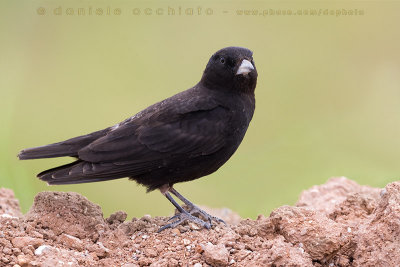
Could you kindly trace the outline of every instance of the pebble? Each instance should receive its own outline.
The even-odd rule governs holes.
[[[127,217],[127,213],[123,211],[118,211],[110,215],[110,217],[105,220],[109,223],[114,223],[116,221],[121,223],[125,221]]]
[[[158,254],[157,251],[151,248],[147,249],[145,251],[146,256],[153,258],[157,257]]]
[[[147,214],[143,216],[142,219],[143,220],[149,222],[151,219],[151,215]]]
[[[172,228],[173,236],[178,235],[182,234],[181,233],[177,228],[174,228],[173,230]]]
[[[59,242],[70,247],[77,249],[78,251],[82,251],[83,249],[83,241],[78,238],[71,235],[70,235],[63,233],[58,239]]]
[[[28,260],[26,259],[24,255],[18,255],[17,260],[18,264],[22,266],[27,264],[28,262]]]
[[[97,256],[102,258],[103,257],[107,256],[109,253],[109,249],[105,247],[102,243],[103,242],[98,242],[90,247],[89,246],[89,251],[94,252]]]
[[[18,219],[18,217],[12,216],[8,214],[4,213],[6,214],[1,214],[0,217],[4,218],[13,219]]]
[[[382,198],[387,192],[386,188],[385,188],[381,190],[380,195]]]
[[[200,230],[200,227],[196,224],[191,222],[187,224],[189,225],[189,227],[193,230]]]
[[[12,252],[11,248],[5,247],[4,246],[3,253],[7,255],[8,255],[12,253]]]
[[[23,248],[29,246],[27,245],[31,245],[35,247],[39,246],[43,241],[43,240],[36,238],[28,237],[30,236],[26,236],[24,237],[16,237],[11,240],[12,243],[14,247],[19,248]]]
[[[228,265],[229,255],[229,253],[225,246],[222,244],[215,245],[211,244],[207,244],[204,248],[204,253],[203,255],[205,259],[206,263],[207,263],[213,266],[224,266]]]
[[[47,250],[50,250],[52,247],[48,245],[42,245],[38,247],[34,252],[35,255],[38,256],[40,255]]]

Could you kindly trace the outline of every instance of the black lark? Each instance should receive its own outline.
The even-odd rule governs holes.
[[[76,158],[74,162],[47,170],[38,174],[39,178],[51,185],[86,183],[104,181],[126,177],[146,186],[148,191],[158,189],[180,212],[171,218],[171,222],[160,229],[172,228],[186,221],[192,221],[203,227],[210,229],[213,220],[222,221],[200,209],[177,192],[172,186],[177,183],[194,180],[215,172],[232,156],[242,141],[252,118],[255,108],[255,90],[257,79],[257,72],[250,49],[238,47],[227,47],[216,52],[210,59],[200,81],[193,87],[149,107],[116,125],[105,129],[57,143],[23,150],[18,155],[20,160],[70,156]],[[188,211],[182,208],[174,199],[170,192],[187,205]]]

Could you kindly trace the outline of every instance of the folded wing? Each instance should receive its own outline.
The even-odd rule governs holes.
[[[78,151],[78,161],[74,164],[49,170],[39,174],[39,178],[51,184],[62,184],[101,181],[125,177],[133,177],[160,167],[167,160],[171,158],[177,160],[212,154],[225,146],[230,115],[228,110],[221,106],[217,105],[206,110],[198,110],[176,114],[168,120],[158,120],[153,116],[147,120],[142,118],[140,122],[134,119],[127,121]]]

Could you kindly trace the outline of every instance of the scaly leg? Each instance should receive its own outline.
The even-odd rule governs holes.
[[[176,207],[179,212],[178,214],[170,218],[169,221],[174,220],[173,222],[162,227],[157,231],[160,232],[168,228],[174,228],[179,225],[186,221],[191,221],[207,229],[211,229],[211,224],[200,219],[192,215],[182,208],[172,197],[168,192],[164,192],[160,190],[171,203]]]
[[[221,222],[225,224],[226,224],[223,220],[217,217],[213,216],[209,214],[192,203],[184,197],[172,187],[171,188],[170,186],[169,191],[173,194],[184,203],[188,206],[189,210],[189,214],[193,215],[194,214],[199,214],[209,221],[209,222],[212,227],[212,221]]]

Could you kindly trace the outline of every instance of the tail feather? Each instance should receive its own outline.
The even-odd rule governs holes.
[[[116,176],[109,177],[111,176],[106,173],[94,175],[90,175],[90,173],[87,173],[88,168],[93,168],[89,165],[99,165],[86,162],[79,160],[65,165],[64,165],[47,170],[40,173],[36,176],[40,179],[47,182],[50,185],[75,184],[102,181],[110,180],[125,177],[125,175],[116,177]]]
[[[150,162],[128,165],[116,165],[112,163],[94,163],[78,160],[77,161],[41,172],[36,176],[41,180],[45,181],[50,185],[74,184],[94,182],[118,179],[125,177],[130,177],[142,174],[148,171],[154,164],[154,162]]]
[[[22,160],[32,159],[49,158],[68,156],[76,157],[78,155],[78,151],[92,142],[97,139],[105,135],[109,129],[109,128],[86,135],[79,136],[65,141],[38,147],[30,148],[22,150],[18,155],[19,159]]]
[[[32,159],[49,158],[67,156],[77,156],[77,150],[72,147],[70,147],[66,146],[61,143],[57,143],[55,144],[47,145],[43,146],[25,149],[21,151],[18,155],[18,159],[22,160]]]

